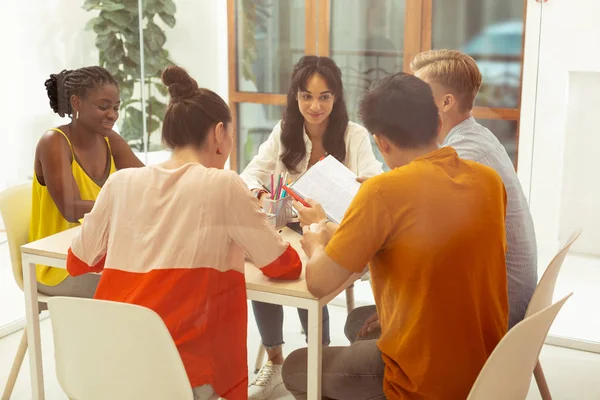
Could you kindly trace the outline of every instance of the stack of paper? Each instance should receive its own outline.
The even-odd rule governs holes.
[[[339,224],[361,184],[356,181],[356,175],[331,155],[318,162],[291,185],[291,189],[302,198],[309,198],[314,200],[321,204],[330,220]]]

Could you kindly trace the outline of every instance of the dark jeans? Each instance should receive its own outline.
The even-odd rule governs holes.
[[[280,305],[252,301],[252,306],[263,346],[268,349],[274,348],[284,344],[283,337],[283,307]],[[324,345],[329,345],[330,341],[329,320],[328,306],[324,306],[322,316],[322,339]],[[298,309],[300,321],[305,333],[308,334],[308,312],[304,309]]]
[[[375,311],[375,306],[357,308],[350,313],[346,323],[345,332],[352,345],[345,347],[331,347],[323,348],[322,359],[322,399],[357,400],[382,400],[386,399],[383,389],[383,381],[385,365],[378,347],[376,338],[368,338],[355,341],[356,335],[365,322]],[[282,372],[284,383],[288,391],[293,394],[296,399],[301,400],[307,399],[307,348],[292,352],[287,358],[284,364]],[[370,333],[374,336],[381,334],[374,332]]]

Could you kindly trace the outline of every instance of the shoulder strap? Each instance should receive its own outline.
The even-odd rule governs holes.
[[[66,140],[68,144],[71,151],[72,157],[74,160],[74,151],[71,143],[68,137],[61,129],[57,128],[53,128],[50,130],[55,131],[61,133]]]

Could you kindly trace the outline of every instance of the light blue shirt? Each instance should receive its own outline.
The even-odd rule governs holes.
[[[508,250],[506,256],[508,284],[509,314],[509,329],[524,318],[529,303],[537,284],[537,245],[532,217],[520,182],[510,159],[504,147],[492,132],[478,123],[472,117],[457,125],[451,130],[444,141],[443,146],[452,146],[461,158],[474,161],[493,168],[500,176],[504,184],[507,195],[506,230]]]

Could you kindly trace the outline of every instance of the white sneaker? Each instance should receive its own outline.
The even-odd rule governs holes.
[[[275,365],[269,360],[261,369],[253,382],[249,385],[248,392],[248,396],[249,400],[265,400],[271,395],[275,388],[283,383],[282,376],[282,365]]]

